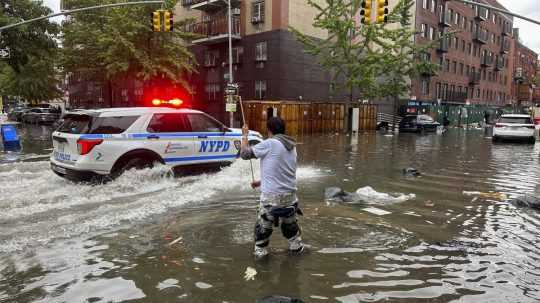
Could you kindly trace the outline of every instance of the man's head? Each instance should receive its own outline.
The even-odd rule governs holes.
[[[267,122],[267,128],[270,136],[281,134],[285,133],[286,126],[285,128],[285,123],[281,118],[277,117],[271,117]]]

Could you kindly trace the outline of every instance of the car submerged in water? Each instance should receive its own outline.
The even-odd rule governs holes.
[[[400,121],[399,126],[399,132],[412,132],[416,133],[427,132],[436,132],[438,127],[440,126],[440,123],[436,122],[433,118],[427,115],[407,115]]]
[[[221,166],[230,164],[237,158],[240,150],[241,130],[226,127],[221,122],[202,112],[188,109],[140,107],[136,108],[116,108],[93,110],[84,110],[64,114],[63,122],[52,135],[53,143],[53,152],[50,158],[51,169],[59,176],[75,181],[100,182],[114,179],[130,169],[140,169],[152,167],[157,163],[174,168],[184,168],[189,166],[212,165]],[[261,133],[249,131],[248,141],[252,146],[262,141]]]

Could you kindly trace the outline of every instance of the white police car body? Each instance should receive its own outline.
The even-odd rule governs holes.
[[[231,163],[238,157],[242,130],[228,128],[218,121],[203,112],[187,109],[138,107],[140,108],[117,108],[79,111],[66,114],[62,124],[53,134],[53,152],[50,158],[52,171],[61,176],[76,181],[100,181],[104,178],[113,178],[132,168],[142,168],[149,167],[158,162],[174,168],[194,165],[213,164],[221,165]],[[263,140],[259,132],[250,131],[249,138],[250,144],[255,144]]]

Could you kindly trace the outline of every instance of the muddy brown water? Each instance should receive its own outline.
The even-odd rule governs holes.
[[[134,172],[106,185],[98,186],[78,185],[58,178],[48,168],[47,155],[50,151],[47,127],[23,128],[23,152],[0,155],[0,302],[252,302],[269,295],[293,296],[309,302],[537,302],[540,298],[539,212],[525,208],[517,208],[498,196],[465,195],[463,191],[504,193],[507,197],[536,192],[540,183],[539,144],[494,144],[480,131],[453,130],[444,135],[426,135],[402,134],[394,136],[373,133],[354,136],[323,136],[302,138],[299,147],[299,196],[306,216],[300,218],[305,240],[313,247],[304,256],[288,257],[278,228],[273,233],[270,258],[256,263],[251,256],[256,193],[249,188],[250,175],[248,162],[238,162],[219,173],[170,179],[163,168]],[[339,186],[349,191],[368,186],[381,193],[415,194],[416,198],[401,203],[355,204],[326,203],[323,198],[324,187]],[[418,178],[405,178],[400,171],[406,167],[416,167],[423,175]],[[246,281],[244,276],[247,266],[257,270],[254,280]],[[377,216],[365,210],[368,205],[391,213]]]

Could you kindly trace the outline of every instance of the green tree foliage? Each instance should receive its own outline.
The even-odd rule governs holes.
[[[153,32],[151,26],[151,13],[160,7],[156,5],[139,5],[104,9],[76,13],[66,19],[63,25],[62,49],[63,55],[63,67],[65,72],[80,72],[89,77],[95,76],[110,81],[124,77],[146,80],[158,77],[167,79],[174,83],[189,88],[185,80],[185,75],[194,71],[194,58],[188,50],[184,41],[192,39],[193,35],[182,31],[182,26],[186,21],[175,20],[174,32]],[[108,0],[70,0],[69,8],[85,7],[110,3],[118,3],[118,1]],[[177,0],[167,0],[166,7],[173,8]]]
[[[424,45],[414,44],[414,37],[417,33],[411,23],[411,9],[415,4],[415,0],[401,0],[388,15],[388,22],[383,24],[373,24],[367,25],[357,22],[361,0],[308,0],[308,4],[318,11],[313,26],[326,31],[329,35],[322,40],[310,37],[293,28],[290,28],[304,45],[307,52],[317,57],[321,65],[335,75],[334,79],[342,82],[337,84],[343,85],[349,89],[358,89],[362,97],[367,99],[402,96],[410,91],[410,77],[416,77],[422,73],[433,74],[437,71],[437,65],[421,60],[421,55],[434,47],[436,42]]]
[[[60,82],[57,77],[58,49],[56,38],[60,29],[59,25],[46,20],[36,22],[5,30],[0,35],[0,48],[9,48],[11,58],[0,60],[0,94],[18,96],[30,101],[40,101],[53,99],[60,96],[61,92],[58,88]],[[11,24],[53,13],[50,9],[44,6],[41,1],[25,0],[0,0],[0,26]]]

